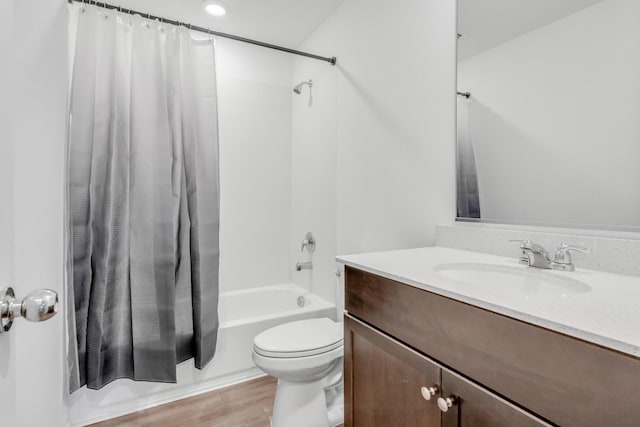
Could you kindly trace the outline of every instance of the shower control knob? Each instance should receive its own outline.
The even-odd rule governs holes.
[[[0,332],[5,332],[9,331],[15,318],[22,317],[31,322],[39,322],[48,320],[56,314],[57,310],[58,296],[56,292],[52,290],[46,289],[37,290],[30,293],[21,300],[15,298],[14,290],[9,287],[0,289]]]
[[[303,240],[301,244],[301,251],[302,253],[306,247],[308,251],[312,254],[315,250],[316,246],[316,241],[311,232],[308,232]]]
[[[439,391],[439,387],[436,385],[434,385],[430,387],[421,387],[421,392],[422,396],[425,400],[430,401],[432,397],[436,395]]]
[[[451,396],[446,398],[441,397],[437,399],[437,404],[441,412],[445,413],[451,408],[458,403],[458,398],[455,396]]]

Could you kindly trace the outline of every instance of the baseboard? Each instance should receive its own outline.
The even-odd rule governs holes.
[[[194,384],[182,385],[176,385],[176,388],[169,391],[164,391],[151,396],[145,396],[139,399],[132,399],[124,403],[115,404],[110,407],[101,408],[102,413],[90,418],[79,420],[75,420],[68,424],[73,427],[81,427],[115,418],[140,411],[161,405],[234,385],[261,377],[265,375],[262,371],[256,368],[251,369]]]

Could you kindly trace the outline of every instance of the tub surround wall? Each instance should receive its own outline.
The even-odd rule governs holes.
[[[292,201],[291,264],[292,268],[297,261],[314,261],[313,270],[306,270],[292,273],[294,281],[326,299],[333,302],[336,298],[335,285],[336,281],[334,258],[337,252],[337,148],[336,141],[337,69],[325,63],[295,58],[293,72],[295,83],[313,78],[313,106],[308,106],[309,92],[305,86],[301,95],[293,95],[292,112],[292,174]],[[311,255],[307,250],[300,252],[301,242],[308,230],[312,232],[317,242],[315,251]]]
[[[518,245],[509,244],[509,240],[522,240],[529,239],[542,245],[553,254],[558,245],[562,243],[590,248],[591,252],[585,255],[578,253],[573,254],[575,267],[628,275],[640,276],[640,233],[619,233],[600,231],[561,229],[542,229],[538,227],[530,227],[498,226],[478,224],[460,224],[458,225],[438,225],[436,234],[435,245],[439,246],[516,258],[521,254]]]
[[[291,188],[291,101],[292,59],[290,55],[225,39],[218,39],[216,43],[219,108],[221,211],[220,260],[220,291],[227,291],[290,282]]]

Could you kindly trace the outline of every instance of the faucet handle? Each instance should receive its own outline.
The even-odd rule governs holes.
[[[308,249],[309,253],[313,253],[315,249],[316,245],[316,241],[311,232],[308,232],[305,237],[301,244],[301,252],[303,252],[306,246],[307,250]]]
[[[520,243],[520,248],[524,251],[531,251],[543,255],[548,258],[548,251],[541,245],[530,240],[510,240],[511,243]]]
[[[541,245],[530,240],[510,240],[511,243],[520,243],[520,248],[523,252],[528,251],[536,253],[542,255],[546,258],[550,258],[549,257],[548,251]]]
[[[567,271],[574,271],[575,269],[573,262],[571,252],[579,252],[585,254],[592,252],[589,248],[574,246],[561,243],[558,248],[555,254],[555,258],[553,266],[555,270],[556,269]]]
[[[561,243],[558,247],[555,256],[555,262],[563,264],[564,263],[571,263],[572,261],[571,252],[577,252],[587,254],[591,252],[589,248],[574,246]]]

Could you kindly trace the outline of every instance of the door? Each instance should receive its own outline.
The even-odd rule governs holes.
[[[11,132],[12,127],[10,107],[11,69],[6,65],[10,64],[12,32],[13,0],[6,1],[0,1],[0,62],[0,106],[0,288],[13,282],[12,233],[13,224],[12,220],[11,203],[13,199],[12,190],[12,150],[13,142]],[[16,381],[15,370],[15,342],[13,334],[0,333],[0,405],[3,421],[7,419],[7,425],[16,425],[16,402],[15,397]]]
[[[11,285],[20,298],[42,287],[55,290],[62,301],[64,277],[64,184],[67,83],[67,17],[65,0],[0,0],[0,287]],[[60,302],[58,314],[46,322],[34,323],[17,318],[9,332],[0,333],[0,427],[66,426],[64,309]]]
[[[440,383],[440,368],[424,357],[372,328],[346,315],[345,318],[345,427],[440,427],[440,413],[436,403],[438,396],[437,388]],[[429,395],[428,390],[433,387],[433,395]]]

